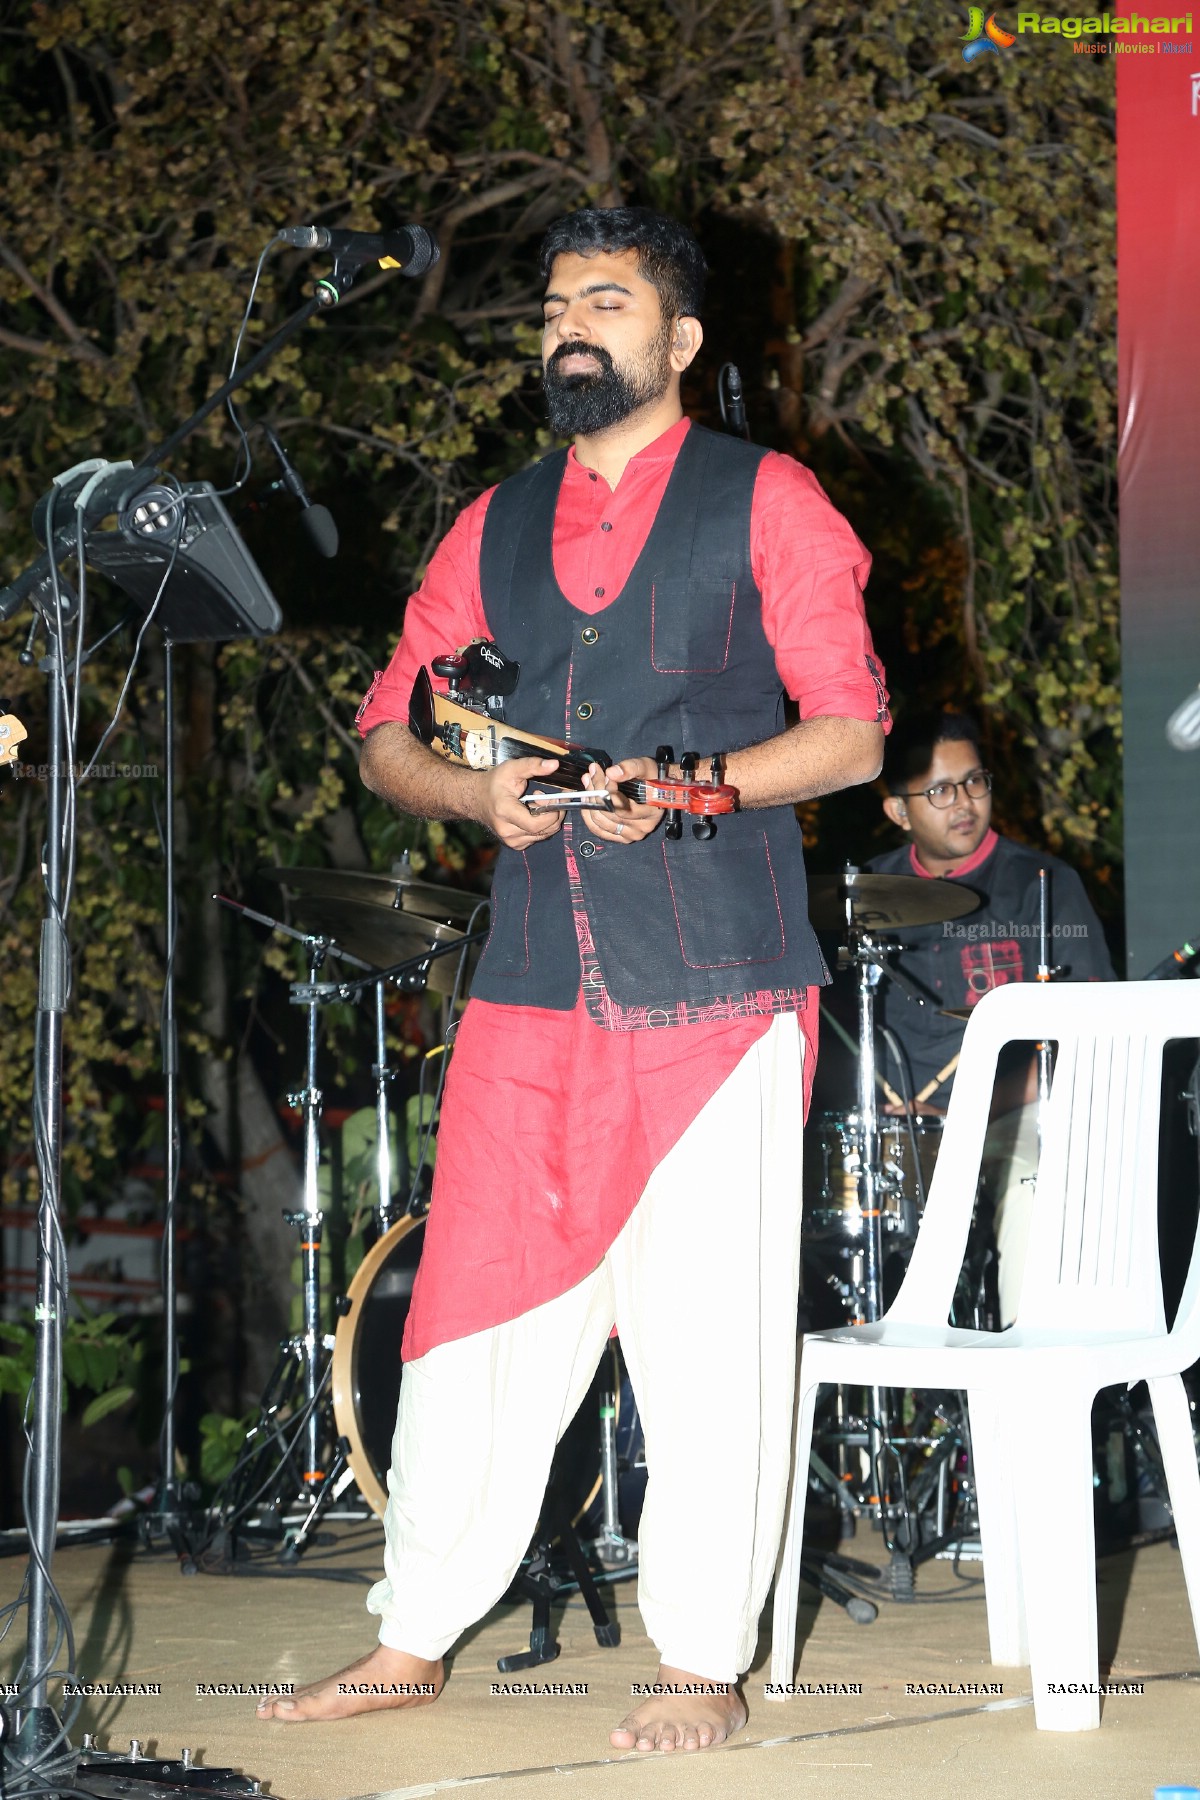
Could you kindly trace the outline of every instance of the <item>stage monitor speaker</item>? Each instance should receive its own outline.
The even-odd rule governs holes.
[[[138,607],[149,614],[166,576],[166,584],[154,615],[154,624],[174,642],[221,642],[247,636],[259,637],[276,633],[282,624],[282,612],[211,482],[190,483],[177,490],[152,479],[126,499],[113,527],[91,531],[87,543],[88,567],[112,580]],[[181,535],[178,528],[178,507],[186,508]]]

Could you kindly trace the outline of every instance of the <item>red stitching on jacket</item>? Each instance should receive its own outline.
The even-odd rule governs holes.
[[[683,961],[689,968],[704,969],[733,968],[782,959],[786,952],[786,934],[768,843],[764,834],[760,834],[766,855],[781,935],[781,949],[774,957],[748,958],[733,962],[700,964],[691,962],[687,956],[682,934],[682,929],[669,862],[664,843],[661,848],[673,906]]]
[[[724,672],[728,665],[729,654],[736,601],[736,580],[732,586],[729,619],[722,663],[709,668],[662,668],[655,660],[655,638],[656,586],[652,582],[651,593],[651,665],[658,674],[704,674]]]

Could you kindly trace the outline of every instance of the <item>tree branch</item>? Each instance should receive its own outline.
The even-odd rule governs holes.
[[[54,295],[38,281],[18,253],[14,251],[0,237],[0,259],[15,273],[68,337],[76,355],[83,359],[102,365],[109,359],[87,338]]]

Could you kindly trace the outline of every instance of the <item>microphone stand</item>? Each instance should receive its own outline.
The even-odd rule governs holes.
[[[25,1775],[65,1736],[46,1694],[51,1662],[48,1624],[53,1588],[51,1570],[56,1537],[60,1482],[63,1296],[59,1274],[59,1230],[56,1216],[61,1190],[63,1028],[69,982],[68,946],[62,922],[66,769],[66,728],[63,682],[66,655],[53,613],[43,614],[47,648],[39,666],[48,679],[48,790],[44,877],[47,907],[42,921],[33,1101],[40,1178],[37,1221],[34,1404],[28,1467],[30,1561],[28,1575],[26,1681],[15,1719],[14,1741],[6,1756]]]
[[[63,1301],[58,1266],[60,1174],[63,1131],[63,1023],[69,988],[69,948],[61,917],[64,869],[71,861],[63,839],[66,781],[65,648],[57,627],[56,608],[38,602],[48,646],[40,667],[48,677],[48,749],[47,842],[44,878],[47,899],[40,940],[38,1023],[32,1104],[41,1151],[36,1276],[34,1411],[27,1468],[30,1549],[24,1689],[15,1711],[13,1736],[0,1753],[18,1784],[30,1781],[51,1758],[73,1772],[76,1790],[81,1779],[67,1732],[46,1696],[50,1667],[48,1619],[53,1592],[51,1569],[57,1529],[60,1481]],[[173,982],[174,888],[168,894],[164,1062],[167,1114],[167,1215],[164,1226],[164,1303],[166,1343],[164,1453],[169,1452],[155,1511],[164,1521],[178,1517],[174,1480],[174,1384],[178,1352],[175,1316],[174,1184],[178,1176],[177,1069]],[[261,349],[130,472],[130,483],[153,470],[239,387],[259,371],[318,312],[332,308],[352,287],[359,265],[336,260],[332,273],[317,280],[314,292]],[[213,1781],[214,1770],[193,1771],[188,1761],[142,1765],[187,1785]],[[65,553],[52,529],[47,553],[11,586],[24,594],[29,576]],[[168,641],[166,691],[168,784],[173,781],[171,673]],[[167,786],[168,879],[174,878],[173,787]],[[104,1758],[129,1776],[142,1776],[136,1760]]]

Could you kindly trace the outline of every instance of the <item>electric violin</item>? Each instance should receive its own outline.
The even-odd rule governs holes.
[[[535,782],[535,789],[561,790],[582,796],[577,804],[613,810],[612,794],[608,790],[584,791],[582,780],[594,763],[607,770],[614,760],[602,750],[520,730],[503,719],[503,700],[515,686],[515,675],[499,681],[505,692],[496,693],[497,661],[481,655],[488,649],[508,671],[517,669],[489,644],[433,660],[433,672],[450,683],[450,695],[436,693],[427,669],[420,669],[410,700],[409,728],[422,743],[447,759],[482,771],[519,758],[556,758],[559,768]],[[680,759],[681,775],[672,775],[673,750],[663,745],[657,753],[658,773],[654,778],[619,781],[616,790],[636,803],[662,809],[670,814],[669,829],[684,813],[693,818],[695,835],[707,837],[714,833],[713,817],[735,811],[739,791],[729,784],[695,779],[700,759],[694,752]],[[528,806],[573,804],[536,791],[525,796]]]

